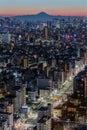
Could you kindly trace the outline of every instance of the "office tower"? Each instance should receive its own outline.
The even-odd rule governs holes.
[[[37,126],[37,130],[51,130],[51,104],[49,104],[46,106],[41,107],[38,111],[38,117]]]
[[[75,75],[74,81],[73,88],[75,96],[80,99],[86,99],[87,97],[87,77],[86,73],[87,75],[87,70],[85,66],[85,70],[78,73],[76,77]]]
[[[52,108],[51,104],[46,105],[48,106],[42,106],[38,111],[38,120],[41,119],[41,118],[46,116],[47,117],[51,117],[51,106]]]
[[[7,109],[8,114],[9,113],[12,113],[13,115],[13,104],[8,104]]]
[[[48,40],[48,27],[45,27],[45,39]]]
[[[13,86],[11,92],[14,96],[15,94],[15,97],[12,102],[13,102],[14,114],[16,111],[17,113],[19,109],[24,105],[26,105],[26,96],[25,98],[26,94],[25,96],[26,92],[26,88],[23,86]]]
[[[50,28],[51,28],[51,21],[47,21],[47,27]]]
[[[0,130],[8,130],[8,126],[10,130],[12,130],[13,124],[13,114],[12,113],[4,112],[0,112],[0,119],[1,125],[0,126],[2,126],[0,129]],[[2,128],[3,129],[1,129],[1,128]]]

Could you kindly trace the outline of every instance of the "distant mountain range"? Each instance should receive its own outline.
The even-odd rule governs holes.
[[[55,16],[54,15],[50,15],[44,12],[39,12],[41,13],[30,15],[24,15],[12,16],[9,18],[15,18],[19,20],[33,21],[50,21],[54,19],[68,19],[68,18],[72,19],[76,17],[77,16],[63,16],[59,15]],[[1,16],[0,16],[0,18],[5,18]]]
[[[56,16],[50,15],[44,12],[40,12],[40,13],[32,15],[23,15],[15,16],[12,18],[20,19],[20,20],[33,21],[48,21],[54,19],[67,18],[69,17],[67,16],[68,17],[57,15],[59,16]]]

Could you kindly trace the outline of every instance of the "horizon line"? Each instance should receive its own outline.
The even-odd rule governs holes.
[[[28,13],[24,14],[0,14],[1,17],[9,17],[22,16],[33,15],[37,15],[43,12],[43,13],[53,16],[57,17],[55,16],[64,16],[68,17],[66,16],[77,17],[75,16],[80,17],[87,17],[87,15],[74,15],[76,14],[72,15],[70,15],[66,14],[68,15],[58,14],[51,14],[44,11],[42,11],[37,13],[33,13],[29,14],[31,13],[27,14]]]

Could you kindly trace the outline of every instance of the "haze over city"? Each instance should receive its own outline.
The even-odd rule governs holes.
[[[87,16],[87,12],[86,7],[87,9],[87,1],[85,0],[14,0],[16,1],[10,0],[1,0],[0,3],[0,15],[3,16],[8,16],[19,15],[32,14],[36,14],[42,11],[44,11],[49,14],[53,15],[57,15],[72,16]]]

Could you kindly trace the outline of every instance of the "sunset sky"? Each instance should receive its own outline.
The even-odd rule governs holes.
[[[7,16],[17,15],[26,14],[36,14],[42,11],[49,13],[47,14],[60,15],[72,15],[87,16],[87,0],[0,0],[0,15]]]

